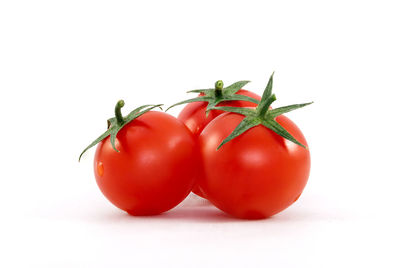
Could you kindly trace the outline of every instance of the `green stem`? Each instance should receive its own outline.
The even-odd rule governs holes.
[[[115,116],[119,125],[125,124],[124,123],[124,119],[121,112],[121,109],[124,105],[125,104],[123,100],[119,100],[116,105],[115,108]]]
[[[224,85],[222,80],[219,80],[215,82],[215,96],[217,97],[221,97],[222,95],[222,90]]]

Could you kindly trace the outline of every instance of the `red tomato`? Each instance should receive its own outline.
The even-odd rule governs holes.
[[[221,115],[208,124],[199,137],[199,144],[204,166],[204,175],[198,179],[198,184],[208,200],[225,212],[236,217],[248,219],[259,219],[271,216],[281,211],[289,206],[299,198],[307,182],[310,169],[310,155],[308,150],[289,141],[262,125],[255,126],[216,150],[218,146],[235,128],[243,119],[244,115],[233,113],[226,113]],[[275,120],[302,144],[307,145],[305,138],[298,127],[287,117],[280,115]]]
[[[218,110],[211,110],[207,117],[206,114],[207,102],[194,102],[186,105],[183,109],[178,116],[178,119],[182,121],[196,136],[200,135],[205,126],[215,118],[225,112]],[[245,101],[226,101],[216,105],[219,106],[246,107],[254,107],[258,105],[251,102]],[[236,94],[244,95],[255,99],[260,100],[260,96],[252,92],[246,90],[240,89]],[[198,187],[195,185],[192,191],[199,196],[204,197],[204,195]],[[204,95],[203,93],[198,96]]]
[[[200,102],[193,102],[186,105],[183,109],[178,116],[178,119],[182,121],[195,135],[200,135],[201,132],[208,123],[221,114],[225,111],[211,110],[207,117],[206,114],[207,102]],[[246,107],[255,107],[258,105],[252,102],[244,101],[226,101],[216,105],[219,106]],[[260,101],[260,96],[252,92],[245,90],[241,89],[235,94],[238,94],[250,97]],[[198,96],[204,95],[203,93]]]
[[[176,206],[189,194],[195,181],[199,159],[198,151],[194,137],[184,124],[172,116],[162,112],[150,111],[140,116],[124,126],[117,134],[116,147],[120,152],[116,152],[112,147],[109,137],[100,142],[95,153],[94,167],[97,184],[105,196],[117,207],[133,215],[152,215],[164,212]]]

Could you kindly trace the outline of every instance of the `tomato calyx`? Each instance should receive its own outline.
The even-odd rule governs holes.
[[[143,114],[157,107],[161,109],[162,104],[154,105],[144,105],[137,108],[132,111],[125,117],[122,116],[121,109],[125,104],[124,100],[119,100],[115,107],[115,117],[111,118],[107,120],[108,129],[88,146],[83,150],[79,157],[79,161],[84,153],[89,149],[106,138],[106,137],[110,136],[110,141],[113,149],[117,152],[119,152],[115,145],[116,137],[118,133],[124,126]]]
[[[303,107],[313,103],[314,102],[285,106],[273,109],[270,109],[271,104],[276,100],[275,94],[272,94],[273,78],[274,73],[272,73],[262,96],[261,100],[255,110],[249,108],[231,107],[227,106],[210,108],[210,110],[219,110],[241,114],[245,116],[245,117],[232,132],[229,136],[225,138],[217,148],[217,150],[223,146],[226,143],[237,137],[246,131],[256,126],[261,125],[273,131],[284,138],[302,147],[307,149],[307,147],[299,142],[276,121],[275,118],[280,115]]]
[[[210,110],[220,103],[226,101],[235,101],[233,100],[242,101],[247,101],[258,104],[259,101],[251,97],[246,96],[237,94],[236,93],[244,86],[251,81],[239,81],[232,84],[224,88],[224,84],[221,80],[217,80],[215,84],[215,88],[205,89],[198,89],[189,91],[186,93],[200,93],[201,95],[195,98],[188,99],[174,104],[169,107],[166,111],[176,106],[189,103],[203,101],[208,103],[206,111],[207,116]]]

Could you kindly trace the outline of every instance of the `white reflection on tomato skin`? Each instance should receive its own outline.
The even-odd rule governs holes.
[[[300,145],[298,145],[294,143],[293,142],[286,139],[284,139],[284,142],[285,146],[289,153],[295,153],[298,148],[296,147]]]
[[[135,161],[140,161],[141,165],[143,166],[147,166],[151,167],[153,162],[154,163],[157,159],[157,152],[156,152],[152,150],[142,150],[140,153],[140,157]]]
[[[177,147],[182,142],[182,138],[180,136],[176,135],[177,136],[174,136],[168,139],[167,146],[168,149],[173,149]]]
[[[270,160],[271,159],[264,157],[267,155],[266,154],[257,148],[254,148],[254,150],[250,149],[245,150],[244,149],[242,153],[238,155],[240,158],[240,162],[245,163],[246,163],[246,166],[250,166],[254,168],[254,169],[259,168],[261,168],[267,164]]]
[[[198,133],[200,128],[199,124],[192,118],[189,118],[189,119],[185,121],[185,124],[189,129],[190,130],[194,133]]]
[[[219,145],[220,141],[221,143],[218,133],[213,134],[209,135],[208,134],[207,138],[205,150],[208,151],[216,150]]]

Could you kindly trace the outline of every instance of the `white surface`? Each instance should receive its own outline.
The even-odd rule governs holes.
[[[0,106],[2,118],[1,134],[0,237],[0,267],[398,267],[399,223],[399,90],[400,50],[398,6],[395,1],[278,1],[272,3],[249,1],[202,1],[194,4],[189,1],[141,1],[79,1],[0,1]],[[125,112],[141,104],[164,102],[168,105],[187,97],[186,90],[212,86],[215,80],[223,79],[226,84],[243,79],[254,81],[246,88],[261,94],[272,70],[276,70],[274,90],[278,98],[277,106],[314,100],[315,104],[289,115],[302,129],[308,140],[312,155],[312,173],[304,194],[297,203],[282,213],[264,221],[241,221],[232,219],[193,197],[166,214],[155,217],[133,218],[116,209],[103,198],[95,183],[92,172],[93,149],[78,164],[77,159],[82,149],[106,128],[105,119],[112,116],[114,103],[122,97],[126,102]],[[176,115],[180,107],[171,112]]]

